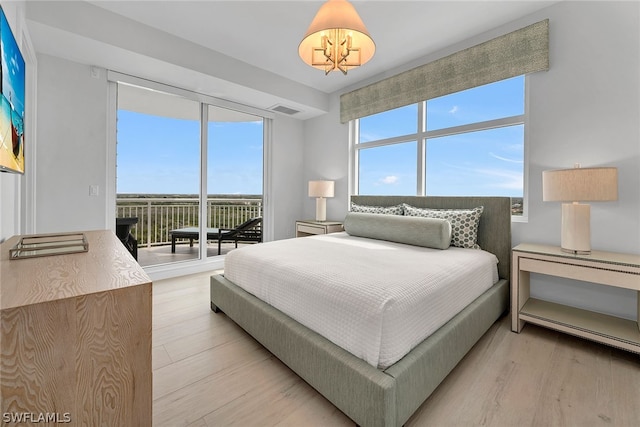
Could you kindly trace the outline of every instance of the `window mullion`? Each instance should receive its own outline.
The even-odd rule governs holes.
[[[418,103],[418,123],[417,146],[417,195],[425,196],[426,167],[426,138],[423,137],[426,129],[426,101]]]
[[[199,226],[199,259],[207,259],[207,235],[208,219],[207,210],[208,198],[207,179],[208,139],[208,105],[204,103],[200,103],[200,186],[199,203],[200,209],[198,222]]]
[[[359,132],[359,120],[350,121],[349,127],[350,133],[350,139],[351,161],[349,166],[351,169],[349,172],[348,176],[351,177],[351,182],[349,188],[351,194],[359,194],[359,168],[360,170],[359,161],[359,146],[358,142],[360,137]]]
[[[452,135],[492,129],[522,124],[524,125],[525,115],[518,115],[509,117],[481,122],[472,123],[464,125],[439,129],[425,132],[427,138],[433,138]]]

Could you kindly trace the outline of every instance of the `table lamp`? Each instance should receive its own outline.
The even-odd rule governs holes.
[[[590,168],[582,168],[577,163],[573,169],[543,171],[542,177],[543,195],[543,201],[554,201],[571,202],[562,204],[561,245],[563,251],[575,254],[587,254],[591,253],[590,236],[590,205],[578,203],[582,201],[617,201],[617,168],[610,167]]]
[[[326,197],[334,197],[334,181],[320,180],[316,181],[309,181],[308,188],[308,193],[309,197],[316,197],[316,221],[326,221]]]

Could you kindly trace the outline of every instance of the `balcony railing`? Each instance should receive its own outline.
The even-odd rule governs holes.
[[[115,216],[119,218],[132,217],[138,217],[138,223],[131,228],[131,232],[138,241],[138,247],[147,247],[171,244],[171,240],[169,232],[174,229],[199,226],[199,198],[159,197],[118,197],[116,203],[117,212]],[[207,227],[220,228],[232,228],[253,217],[262,216],[262,198],[208,198],[207,203]]]

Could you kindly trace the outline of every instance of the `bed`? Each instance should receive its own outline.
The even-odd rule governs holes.
[[[405,423],[417,409],[487,330],[508,309],[511,235],[510,212],[510,198],[489,197],[352,196],[352,202],[360,205],[377,206],[394,206],[404,203],[420,208],[445,209],[459,209],[483,206],[484,210],[480,219],[477,242],[482,249],[495,255],[498,261],[497,268],[498,280],[450,320],[421,342],[397,362],[381,369],[354,355],[244,290],[222,275],[216,275],[211,277],[211,307],[214,312],[222,311],[250,334],[301,377],[359,425],[368,426],[399,426]]]

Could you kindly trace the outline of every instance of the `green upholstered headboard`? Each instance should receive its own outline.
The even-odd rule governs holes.
[[[478,243],[481,248],[496,255],[499,261],[498,266],[499,278],[510,279],[511,246],[511,200],[507,197],[453,197],[431,196],[382,196],[352,195],[350,201],[362,205],[391,206],[403,203],[407,203],[416,207],[438,209],[451,209],[472,208],[484,205],[484,210],[480,220],[478,232]]]

